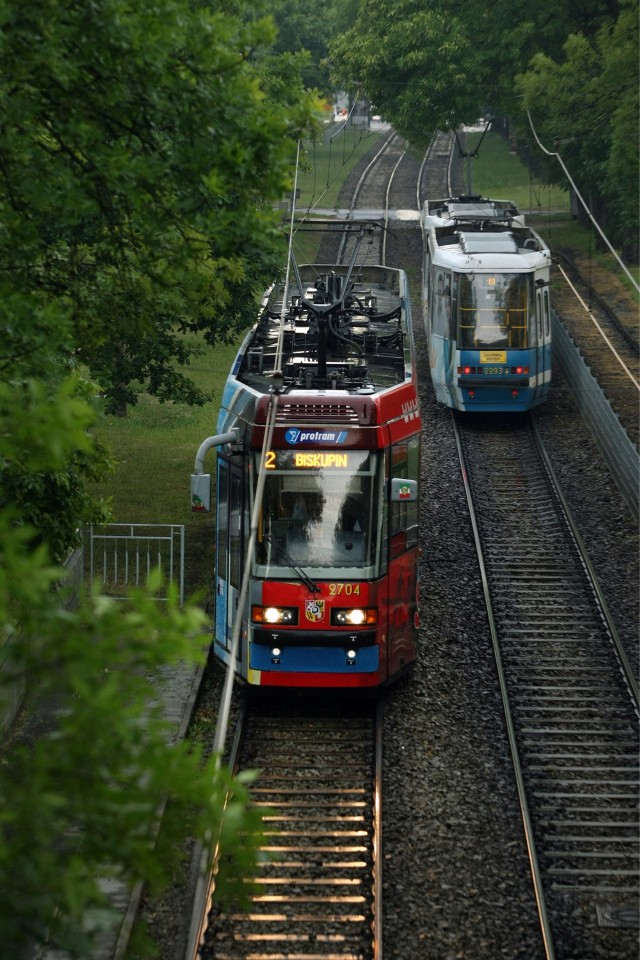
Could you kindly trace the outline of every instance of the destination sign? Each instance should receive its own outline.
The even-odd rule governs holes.
[[[302,451],[295,450],[275,451],[271,450],[265,454],[265,469],[270,470],[307,470],[318,469],[347,470],[357,468],[362,455],[356,455],[356,463],[352,467],[349,460],[353,455],[346,452],[316,451]]]

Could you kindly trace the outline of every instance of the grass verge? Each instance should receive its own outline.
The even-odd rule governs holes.
[[[347,176],[362,158],[381,138],[382,134],[349,125],[333,124],[325,129],[322,141],[305,143],[301,152],[300,170],[298,178],[299,197],[296,204],[301,213],[310,208],[335,208],[339,192]]]
[[[528,223],[539,232],[550,246],[557,249],[568,248],[578,253],[619,277],[624,286],[637,297],[637,293],[612,253],[603,248],[595,227],[588,228],[578,223],[571,215],[569,203],[569,192],[555,185],[544,184],[534,178],[516,153],[511,152],[509,143],[500,135],[490,132],[482,140],[478,158],[471,160],[473,192],[486,196],[513,201],[520,210],[526,214]],[[480,140],[481,133],[467,133],[467,150],[473,150]],[[629,270],[638,282],[640,271],[637,265]]]
[[[471,165],[472,192],[498,199],[511,200],[522,212],[535,213],[541,216],[560,215],[567,217],[570,213],[568,192],[555,185],[544,184],[534,178],[517,154],[511,151],[509,143],[497,133],[488,132],[483,138],[478,151],[478,157],[465,162]],[[473,132],[466,135],[466,149],[471,152],[480,142],[482,134]]]
[[[207,346],[190,366],[190,375],[201,388],[213,396],[204,406],[195,407],[180,403],[161,403],[145,394],[141,397],[138,404],[130,408],[127,418],[103,417],[94,432],[112,451],[115,461],[115,470],[99,487],[99,494],[110,499],[114,522],[133,523],[184,523],[186,540],[185,583],[187,594],[209,587],[213,569],[213,514],[192,513],[190,507],[190,479],[197,450],[206,437],[215,433],[222,392],[237,346],[218,345],[213,348]],[[214,473],[214,454],[209,452],[204,471]]]

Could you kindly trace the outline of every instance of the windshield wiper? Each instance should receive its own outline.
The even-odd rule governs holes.
[[[285,562],[298,578],[306,587],[313,594],[322,592],[318,586],[306,573],[289,555],[282,545],[274,542],[270,535],[264,535],[263,540],[269,543],[278,550]]]

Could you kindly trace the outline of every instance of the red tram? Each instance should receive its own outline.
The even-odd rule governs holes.
[[[275,284],[265,295],[258,320],[240,348],[224,390],[217,435],[205,441],[198,454],[191,492],[194,510],[206,507],[208,479],[201,471],[207,447],[218,445],[216,497],[216,605],[213,653],[222,663],[235,658],[235,671],[250,685],[289,687],[372,688],[392,680],[415,660],[417,651],[419,530],[420,420],[407,278],[403,271],[382,266],[355,266],[295,265],[292,284]]]

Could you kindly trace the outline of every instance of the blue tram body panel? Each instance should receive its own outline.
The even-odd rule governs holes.
[[[268,646],[253,643],[251,650],[251,659],[250,666],[253,670],[277,672],[345,674],[371,674],[377,676],[379,668],[379,649],[377,645],[365,649],[358,654],[358,658],[347,658],[343,649],[320,644],[316,646],[286,646],[282,649],[278,664],[274,664],[274,659]],[[345,665],[347,659],[351,662]]]
[[[410,666],[417,656],[418,606],[418,517],[420,462],[420,421],[411,314],[406,274],[380,265],[356,266],[355,257],[349,265],[296,265],[290,287],[278,282],[265,293],[257,322],[240,347],[225,384],[217,426],[219,441],[216,480],[215,604],[213,654],[222,664],[229,664],[234,638],[238,641],[233,669],[249,685],[282,687],[371,688],[389,682]]]
[[[551,255],[543,240],[528,227],[512,203],[473,196],[426,202],[421,217],[423,236],[423,313],[429,348],[431,377],[437,401],[460,411],[492,412],[522,412],[536,406],[546,398],[551,380],[551,309],[549,293]]]

